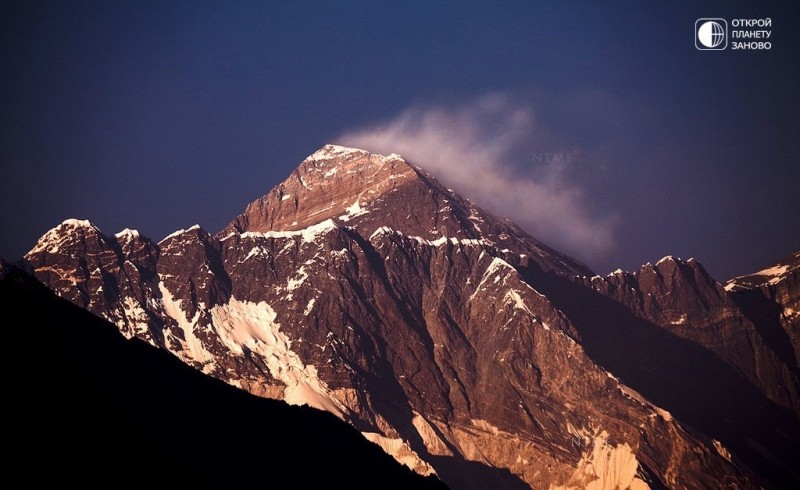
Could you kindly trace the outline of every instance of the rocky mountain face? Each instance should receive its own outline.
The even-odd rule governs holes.
[[[798,383],[797,359],[779,356],[780,349],[761,328],[763,322],[751,320],[732,295],[707,273],[700,263],[692,259],[685,261],[666,256],[655,265],[647,264],[632,274],[618,271],[605,278],[595,277],[583,282],[588,286],[623,304],[639,317],[647,320],[679,336],[704,346],[735,368],[773,402],[800,414],[800,387]]]
[[[287,180],[253,203],[216,236],[196,226],[154,242],[129,229],[109,237],[87,221],[69,220],[45,234],[24,258],[33,275],[59,295],[115,324],[125,336],[139,338],[169,351],[200,371],[257,395],[325,410],[346,421],[398,460],[423,475],[436,474],[452,488],[754,488],[766,484],[797,484],[792,458],[799,453],[797,362],[789,362],[787,346],[796,338],[797,276],[790,291],[769,284],[762,295],[782,308],[777,316],[760,300],[746,308],[739,296],[714,282],[697,262],[666,259],[635,272],[596,277],[586,266],[542,244],[511,223],[491,215],[437,182],[435,178],[399,157],[328,145],[308,157]],[[766,333],[760,316],[774,319],[789,340]]]
[[[728,282],[725,287],[747,317],[755,324],[761,327],[762,335],[775,347],[775,351],[787,365],[800,368],[800,252],[797,252],[760,271],[753,274],[736,278]]]
[[[800,446],[795,442],[800,434],[797,362],[787,334],[772,317],[760,317],[752,312],[739,293],[734,294],[713,279],[697,261],[666,257],[654,264],[647,264],[632,273],[617,271],[605,277],[571,278],[568,285],[551,285],[541,288],[576,324],[589,355],[660,406],[667,408],[681,420],[720,441],[760,473],[768,475],[781,485],[793,485],[799,477],[794,469],[800,462]]]

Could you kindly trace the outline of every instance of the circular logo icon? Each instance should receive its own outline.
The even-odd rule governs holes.
[[[717,21],[707,21],[700,26],[697,33],[697,38],[701,44],[707,48],[716,48],[724,41],[725,33],[723,28]]]

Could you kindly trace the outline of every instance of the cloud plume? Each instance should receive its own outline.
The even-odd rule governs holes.
[[[594,216],[582,188],[568,177],[575,170],[576,150],[565,151],[553,146],[554,139],[545,128],[536,125],[532,108],[508,96],[495,94],[474,100],[456,107],[435,106],[431,107],[414,106],[385,122],[345,133],[338,138],[339,143],[381,153],[398,153],[429,171],[445,184],[494,213],[513,220],[539,239],[590,263],[605,256],[614,246],[615,216]]]

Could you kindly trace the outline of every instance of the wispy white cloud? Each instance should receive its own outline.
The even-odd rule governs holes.
[[[434,174],[440,181],[494,213],[513,220],[541,240],[588,262],[604,257],[613,249],[616,218],[612,216],[597,216],[592,211],[581,186],[568,176],[575,171],[577,152],[554,148],[549,132],[536,124],[532,108],[509,96],[493,94],[453,107],[416,105],[383,123],[347,132],[339,137],[339,143],[381,153],[398,153]]]

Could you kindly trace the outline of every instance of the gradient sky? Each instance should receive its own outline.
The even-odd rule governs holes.
[[[285,2],[118,1],[82,2],[1,1],[0,18],[0,257],[18,260],[43,233],[67,217],[87,218],[109,234],[130,226],[157,241],[174,230],[198,223],[213,233],[285,177],[304,158],[323,144],[433,112],[447,121],[474,129],[470,147],[502,141],[509,126],[517,132],[496,165],[504,176],[558,186],[573,196],[583,224],[596,223],[611,235],[607,246],[593,249],[571,235],[526,224],[533,235],[553,243],[604,274],[618,267],[629,270],[668,254],[699,259],[719,280],[749,272],[800,248],[800,7],[797,2],[651,2],[630,2],[602,6],[597,2]],[[699,17],[772,18],[771,51],[699,52],[693,44],[694,21]],[[554,181],[538,155],[557,151],[574,157]],[[471,110],[485,100],[501,100],[491,111]],[[502,216],[504,203],[487,204],[463,192]],[[528,124],[513,125],[517,108],[529,119]]]

